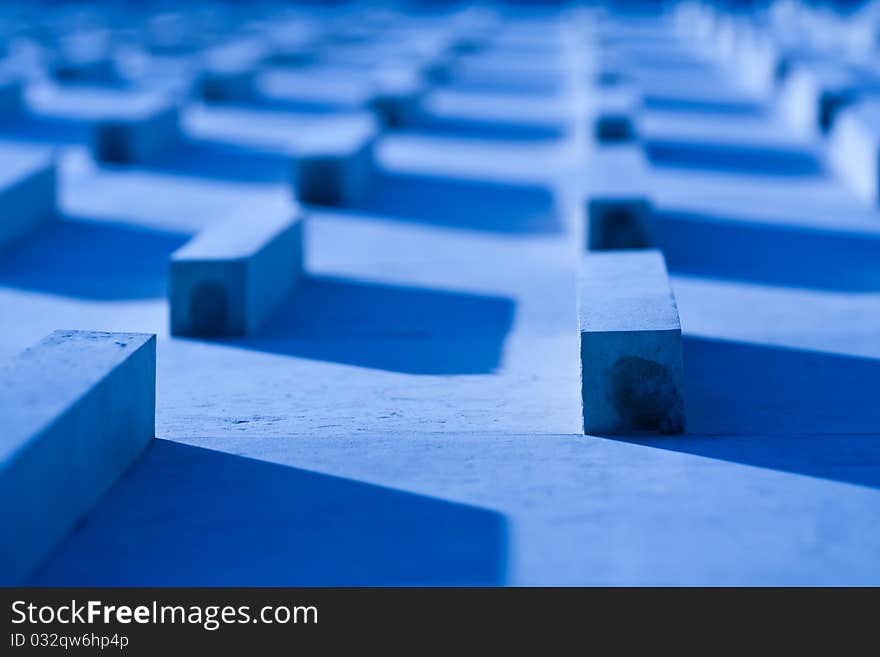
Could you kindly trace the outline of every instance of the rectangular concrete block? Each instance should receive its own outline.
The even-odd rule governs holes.
[[[170,101],[161,100],[154,103],[145,104],[141,111],[125,115],[120,114],[102,119],[95,125],[93,152],[96,159],[109,163],[128,164],[150,163],[160,157],[173,147],[179,136],[179,119],[177,106]]]
[[[650,195],[647,166],[642,150],[638,145],[617,144],[596,147],[590,157],[587,166],[588,185],[586,207],[586,249],[591,250],[646,248],[652,245],[648,222],[652,207]]]
[[[852,192],[862,200],[871,205],[880,204],[880,101],[871,101],[860,102],[842,111],[835,122],[829,135],[828,150],[828,161],[832,169]]]
[[[64,330],[56,332],[0,366],[0,412],[4,421],[0,441],[0,514],[0,584],[21,583],[58,543],[91,509],[154,437],[156,344],[154,335]]]
[[[56,165],[54,152],[51,148],[0,143],[0,249],[13,242],[44,223],[53,219],[56,213]]]
[[[779,103],[782,115],[790,126],[802,134],[825,134],[829,132],[836,117],[843,108],[863,97],[880,96],[880,77],[867,71],[859,71],[852,67],[829,60],[811,60],[795,65],[786,77],[780,92]]]
[[[332,133],[322,132],[304,136],[294,147],[294,186],[297,199],[304,203],[329,206],[345,206],[358,202],[367,192],[374,173],[374,147],[381,131],[373,120],[356,120]]]
[[[279,212],[222,222],[199,233],[196,237],[173,254],[171,259],[169,294],[171,329],[173,335],[202,336],[245,335],[254,333],[291,293],[303,274],[303,218]]]
[[[400,128],[411,124],[418,119],[422,100],[427,92],[427,86],[418,74],[412,71],[401,70],[381,73],[375,77],[376,89],[369,105],[376,113],[383,125],[393,128]]]
[[[95,159],[116,163],[144,163],[152,161],[174,145],[178,138],[178,111],[175,103],[162,93],[98,87],[51,85],[41,85],[28,93],[28,107],[31,114],[38,118],[83,123],[92,129],[92,149]]]
[[[637,92],[631,87],[619,84],[596,88],[596,103],[593,118],[593,135],[595,140],[600,143],[610,143],[635,141],[638,137],[637,120],[640,101]]]
[[[654,249],[622,252],[588,254],[583,257],[579,291],[579,304],[584,430],[585,434],[616,434],[640,432],[678,433],[684,430],[684,417],[681,331],[678,313],[662,254]]]

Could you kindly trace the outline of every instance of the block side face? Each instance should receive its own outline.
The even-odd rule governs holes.
[[[125,164],[150,162],[158,158],[176,142],[178,137],[178,124],[179,118],[177,109],[170,104],[141,117],[130,119],[111,119],[100,121],[95,125],[93,132],[93,153],[96,159],[107,162]]]
[[[632,200],[622,199],[592,199],[588,201],[586,210],[587,230],[587,250],[646,249],[653,245],[649,232],[648,220],[651,210],[650,200],[637,198]]]
[[[0,494],[3,499],[16,499],[17,503],[0,506],[0,518],[5,530],[0,537],[0,582],[7,584],[20,582],[47,556],[54,546],[97,502],[154,437],[156,349],[155,336],[148,336],[134,351],[58,416],[43,430],[29,436],[26,444],[0,470]]]
[[[296,196],[300,201],[311,204],[337,206],[357,202],[364,194],[370,181],[374,166],[374,146],[379,133],[374,122],[357,125],[357,130],[352,134],[341,134],[338,139],[330,140],[325,135],[317,135],[311,140],[304,140],[293,149],[293,179]]]
[[[603,114],[596,118],[594,126],[594,136],[597,141],[601,143],[618,143],[631,142],[636,140],[637,136],[634,122],[629,115],[623,114]]]
[[[339,157],[317,157],[311,156],[297,158],[294,167],[294,189],[296,197],[300,202],[317,205],[334,206],[344,205],[346,200],[346,185],[345,180],[346,168],[344,159]]]
[[[831,167],[849,188],[862,200],[869,203],[877,203],[880,196],[880,163],[880,138],[858,111],[845,110],[838,117],[831,129],[828,153]]]
[[[581,333],[582,396],[583,402],[584,430],[586,434],[616,434],[646,432],[681,433],[684,429],[683,374],[681,352],[681,333],[677,330],[659,331],[605,332]]]
[[[290,223],[287,228],[276,236],[256,254],[248,259],[247,272],[247,299],[246,308],[248,333],[253,333],[285,303],[304,274],[303,220],[295,220]]]
[[[196,336],[241,335],[247,331],[247,312],[246,263],[245,259],[221,260],[172,259],[170,270],[169,296],[171,335]]]
[[[46,222],[52,220],[56,216],[57,170],[54,161],[48,159],[40,161],[39,165],[28,174],[0,190],[0,212],[3,216],[0,222],[0,248],[20,238]]]

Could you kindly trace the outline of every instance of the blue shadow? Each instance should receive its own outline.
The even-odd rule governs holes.
[[[645,145],[647,155],[655,165],[674,168],[707,170],[712,171],[749,173],[785,177],[818,175],[823,172],[822,163],[815,153],[806,148],[764,147],[760,146],[723,144],[656,139],[650,139]]]
[[[855,234],[815,228],[758,223],[685,212],[655,212],[650,222],[653,241],[664,252],[670,272],[791,287],[853,292],[880,291],[880,236]]]
[[[624,437],[617,440],[724,461],[880,489],[880,406],[876,401],[876,383],[880,374],[880,360],[843,356],[807,351],[691,337],[685,337],[684,344],[685,387],[688,435],[677,437]]]
[[[877,402],[877,390],[880,379],[880,360],[824,353],[813,351],[686,336],[683,343],[685,401],[688,433],[703,435],[789,435],[880,434],[880,406]],[[880,444],[876,454],[880,458]],[[880,478],[879,470],[873,477]]]
[[[354,205],[352,209],[386,218],[436,226],[500,233],[559,234],[564,227],[556,209],[553,195],[549,189],[537,185],[519,184],[472,180],[439,175],[394,173],[385,171],[377,173],[366,198]]]
[[[504,517],[496,512],[361,482],[157,439],[90,515],[54,553],[28,584],[39,586],[431,586],[461,585],[474,586],[503,584],[506,576],[507,531]]]
[[[0,116],[0,138],[46,145],[61,145],[65,146],[90,143],[94,129],[88,121],[58,117],[51,118],[35,116],[15,112]]]
[[[190,239],[190,235],[162,231],[113,222],[92,221],[82,218],[66,217],[51,221],[0,252],[0,286],[29,290],[56,295],[101,300],[142,299],[163,297],[166,292],[168,259],[171,253]]]
[[[713,100],[702,98],[691,98],[670,96],[648,93],[643,98],[643,107],[649,110],[686,113],[713,114],[736,116],[749,116],[758,117],[766,114],[766,109],[763,104],[746,100],[739,101],[725,100]]]
[[[290,179],[291,159],[280,152],[220,143],[207,140],[186,139],[158,159],[146,165],[137,164],[139,169],[199,178],[208,178],[224,181],[259,183],[280,183]]]
[[[674,437],[628,438],[623,441],[671,451],[696,455],[712,459],[880,489],[880,435],[792,436],[770,435],[766,436],[720,436],[704,437],[690,436]]]
[[[247,338],[223,340],[218,342],[238,347],[388,371],[429,375],[482,374],[494,372],[500,364],[504,341],[513,323],[515,302],[507,298],[411,287],[378,284],[326,277],[308,277],[297,289],[286,304],[257,335]]]

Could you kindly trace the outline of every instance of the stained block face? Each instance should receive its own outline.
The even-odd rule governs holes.
[[[240,70],[230,69],[213,68],[204,72],[200,80],[200,90],[202,98],[208,101],[247,101],[252,94],[254,74],[253,69],[244,69]]]
[[[208,101],[247,101],[253,98],[254,82],[260,64],[269,54],[259,42],[246,40],[212,48],[205,56],[206,62],[199,81],[201,96]]]
[[[323,136],[312,143],[300,144],[294,156],[294,185],[297,199],[304,203],[329,206],[343,206],[355,203],[365,194],[374,171],[374,144],[379,133],[374,124],[356,126],[346,133]]]
[[[295,287],[303,273],[302,217],[267,215],[248,221],[224,222],[201,233],[189,243],[173,254],[170,267],[170,289],[169,296],[172,334],[190,336],[246,335],[255,332]]]
[[[0,409],[5,427],[0,437],[0,499],[17,501],[0,505],[0,584],[13,584],[23,580],[92,507],[154,437],[156,352],[154,335],[79,331],[56,331],[39,343],[0,366]]]
[[[680,323],[662,255],[654,249],[621,253],[591,254],[584,257],[579,297],[584,432],[588,434],[618,434],[648,432],[678,433],[684,430],[683,380]]]
[[[29,89],[27,96],[27,111],[37,120],[44,119],[84,125],[92,130],[92,151],[95,159],[117,163],[141,163],[151,161],[166,151],[176,141],[178,133],[178,112],[175,104],[164,92],[138,91],[95,86],[41,84]]]
[[[787,76],[780,93],[780,106],[788,125],[803,133],[810,134],[814,133],[827,134],[840,113],[846,106],[863,98],[867,99],[880,95],[880,80],[874,72],[820,59],[816,61],[812,60],[794,67]]]
[[[586,211],[586,250],[641,249],[652,245],[648,222],[652,207],[644,157],[639,147],[635,145],[611,145],[597,148],[588,165],[589,188],[587,192]]]
[[[0,249],[18,239],[54,217],[56,213],[56,164],[53,150],[49,148],[8,144],[0,143]]]

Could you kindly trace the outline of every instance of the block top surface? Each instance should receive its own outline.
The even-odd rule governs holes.
[[[40,342],[0,365],[0,412],[3,418],[3,430],[0,434],[0,469],[4,466],[31,437],[51,424],[56,418],[109,374],[115,367],[156,338],[154,334],[100,332],[95,331],[59,330],[52,333]]]
[[[320,129],[303,131],[293,136],[291,146],[294,155],[303,156],[348,155],[376,140],[381,132],[378,123],[373,115],[366,113],[360,113],[327,120],[321,123]]]
[[[219,260],[240,260],[251,256],[258,252],[280,234],[304,219],[295,208],[270,212],[262,212],[249,216],[227,218],[223,221],[201,231],[191,240],[172,255],[172,262]]]
[[[135,121],[145,119],[173,108],[173,102],[162,93],[147,91],[133,91],[109,88],[44,84],[29,90],[28,99],[31,110],[36,114],[54,118],[71,119],[87,121]]]
[[[583,256],[579,287],[580,332],[644,331],[681,330],[677,308],[673,297],[663,256],[658,250],[627,250],[602,253],[593,253]]]
[[[38,171],[51,166],[54,160],[54,149],[47,147],[8,143],[0,141],[0,190],[25,178]]]

